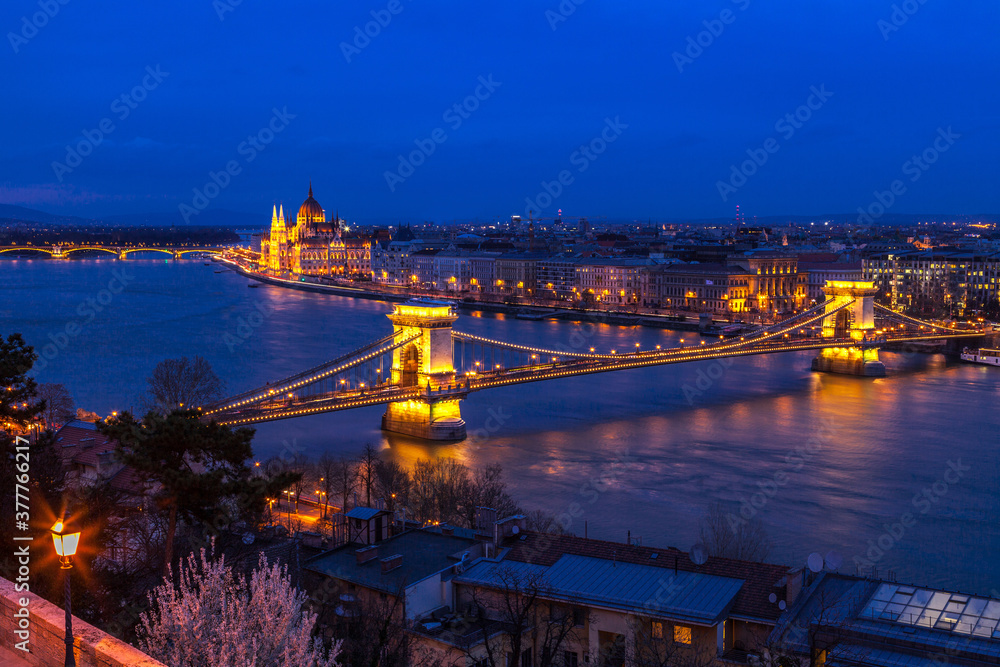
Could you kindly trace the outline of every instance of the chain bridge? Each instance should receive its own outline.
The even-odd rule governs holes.
[[[388,317],[393,326],[393,333],[326,363],[200,409],[204,419],[238,426],[382,404],[387,406],[382,419],[382,429],[432,440],[462,440],[467,431],[460,412],[460,402],[472,393],[497,387],[645,367],[794,351],[817,350],[812,370],[872,377],[885,376],[885,367],[879,360],[879,348],[890,343],[926,341],[983,336],[983,332],[955,329],[907,317],[873,302],[877,289],[868,282],[827,282],[825,301],[788,319],[741,336],[693,346],[598,353],[593,348],[553,350],[494,340],[452,329],[459,316],[451,303],[416,300],[396,305]],[[814,335],[813,326],[821,326],[821,334]]]

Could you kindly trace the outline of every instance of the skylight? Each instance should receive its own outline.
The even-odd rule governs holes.
[[[868,603],[861,615],[864,619],[887,621],[908,625],[940,630],[989,639],[1000,639],[1000,601],[960,594],[886,583],[882,583]]]

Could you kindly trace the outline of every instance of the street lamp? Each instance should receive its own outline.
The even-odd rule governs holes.
[[[72,557],[76,554],[81,532],[69,532],[63,521],[59,520],[50,529],[56,553],[60,557],[61,569],[67,571],[64,573],[65,589],[65,666],[70,667],[75,667],[76,663],[73,651],[72,617],[71,606],[71,582],[70,571],[72,567]]]

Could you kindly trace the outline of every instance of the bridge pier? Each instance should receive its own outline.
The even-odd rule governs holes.
[[[450,303],[416,300],[396,305],[388,317],[393,324],[395,332],[406,338],[419,336],[416,340],[393,351],[391,382],[401,387],[413,387],[418,393],[415,397],[389,404],[382,418],[382,430],[405,434],[429,440],[448,441],[463,440],[466,436],[466,425],[460,414],[460,401],[466,394],[457,382],[453,362],[452,325],[458,317]]]
[[[862,341],[875,339],[874,298],[878,291],[871,282],[837,281],[828,281],[823,291],[831,302],[826,305],[826,312],[830,313],[823,321],[822,337],[834,339],[852,338],[857,344],[851,347],[825,348],[812,361],[812,371],[872,377],[885,377],[885,365],[879,360],[878,347],[865,345]],[[853,305],[836,310],[852,300]]]

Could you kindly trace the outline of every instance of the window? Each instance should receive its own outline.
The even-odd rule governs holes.
[[[674,625],[673,630],[674,642],[689,645],[692,643],[692,631],[691,627],[678,625]]]
[[[521,653],[520,667],[532,667],[532,653],[531,648],[527,648]]]
[[[578,654],[574,651],[564,651],[564,667],[578,667],[579,663]]]
[[[657,639],[664,639],[663,623],[659,621],[653,621],[651,624],[651,634],[652,638]]]

